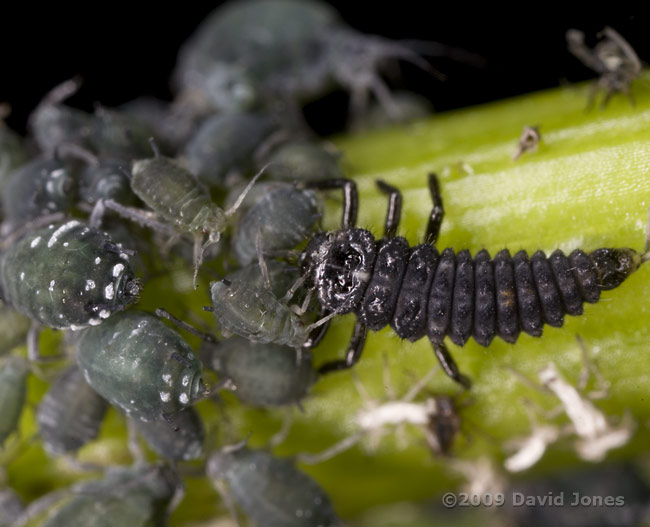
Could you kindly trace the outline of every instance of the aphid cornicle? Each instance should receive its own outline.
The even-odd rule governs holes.
[[[122,310],[137,299],[141,288],[132,271],[128,260],[129,256],[118,246],[113,243],[107,234],[74,219],[65,223],[53,225],[29,233],[0,254],[0,298],[20,312],[43,325],[60,329],[77,329],[90,325],[97,325],[116,311]]]
[[[630,248],[600,248],[588,254],[578,248],[567,256],[558,249],[549,256],[538,250],[529,258],[524,250],[511,257],[508,250],[502,250],[492,259],[486,250],[481,250],[472,258],[468,250],[457,252],[449,248],[439,253],[435,247],[444,213],[437,177],[430,173],[429,184],[434,206],[430,216],[426,237],[427,242],[411,248],[405,238],[395,236],[401,211],[401,195],[398,190],[381,181],[377,182],[379,189],[390,196],[385,226],[385,237],[377,241],[369,231],[354,227],[358,203],[356,185],[350,180],[334,180],[311,183],[312,188],[341,188],[344,192],[344,207],[342,229],[315,235],[301,255],[301,266],[324,311],[338,314],[357,313],[357,322],[345,359],[324,363],[318,370],[322,373],[349,368],[359,360],[368,330],[377,331],[389,324],[401,338],[414,341],[427,335],[446,374],[465,386],[469,386],[469,380],[461,374],[443,342],[447,335],[455,345],[463,346],[472,335],[481,346],[488,346],[496,335],[513,344],[522,330],[535,338],[541,336],[544,323],[556,327],[562,326],[565,314],[581,315],[583,302],[597,303],[602,291],[616,288],[649,257],[650,234],[643,255]]]
[[[0,365],[0,407],[2,410],[0,417],[0,447],[2,446],[9,435],[16,430],[23,408],[25,401],[27,388],[26,383],[28,372],[28,365],[26,361],[20,357],[13,356],[4,360]]]
[[[75,452],[85,444],[96,437],[109,405],[107,401],[97,394],[88,384],[77,366],[71,366],[61,373],[53,383],[39,403],[36,415],[40,434],[45,449],[52,454],[63,454],[69,452]]]
[[[211,455],[207,465],[207,475],[213,481],[225,480],[234,499],[248,517],[261,527],[332,527],[341,524],[324,490],[311,478],[296,468],[292,460],[273,456],[267,451],[249,449],[245,446],[225,448]]]
[[[112,404],[122,409],[128,416],[145,421],[158,419],[173,420],[174,414],[193,403],[206,391],[201,378],[202,366],[190,347],[181,336],[152,314],[136,310],[131,310],[112,316],[100,326],[87,328],[73,335],[78,365],[89,385]]]

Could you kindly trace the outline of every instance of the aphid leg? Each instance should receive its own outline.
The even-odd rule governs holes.
[[[306,279],[306,276],[300,276],[292,285],[291,287],[282,298],[280,302],[284,304],[288,304],[291,299],[299,288],[303,285]],[[301,306],[301,311],[304,313],[307,309]],[[308,294],[309,298],[307,304],[311,298],[311,294]]]
[[[394,237],[396,234],[398,226],[400,221],[402,205],[402,196],[399,190],[381,180],[377,180],[376,184],[380,191],[389,196],[389,203],[386,216],[384,230],[384,235],[387,237]]]
[[[179,319],[161,307],[155,310],[156,317],[163,318],[171,322],[180,328],[194,335],[207,342],[217,344],[218,340],[216,337],[208,333],[202,332],[189,324]]]
[[[326,319],[326,322],[315,328],[310,332],[308,337],[304,344],[303,343],[303,348],[308,349],[314,348],[321,342],[328,330],[332,318],[327,318],[331,313],[327,310],[321,307],[318,316],[320,320]]]
[[[343,178],[332,179],[317,181],[311,181],[306,184],[306,188],[321,189],[319,190],[340,189],[343,191],[343,206],[342,223],[341,230],[353,228],[356,224],[358,209],[358,193],[356,184],[351,180]]]
[[[235,503],[224,481],[218,480],[213,480],[212,483],[215,489],[219,495],[229,513],[234,524],[238,527],[241,525],[238,520],[236,508]]]
[[[642,68],[642,64],[633,48],[617,31],[607,25],[598,36],[604,35],[607,38],[614,42],[631,63],[630,65],[634,72],[640,72]]]
[[[271,290],[271,283],[268,268],[263,254],[262,243],[262,233],[261,228],[259,228],[256,237],[256,250],[258,258],[258,263],[260,270],[261,275],[265,286],[268,290]]]
[[[112,210],[121,216],[143,226],[171,236],[176,233],[175,229],[169,225],[160,222],[155,219],[155,213],[146,210],[125,206],[118,203],[113,200],[104,200],[104,204],[105,208]]]
[[[135,426],[130,418],[126,418],[127,436],[127,447],[132,457],[133,463],[136,465],[142,465],[146,463],[146,457],[143,449],[138,437],[138,434]]]
[[[426,242],[435,245],[439,235],[442,222],[444,215],[444,209],[437,176],[435,173],[430,173],[428,177],[429,188],[433,203],[433,207],[430,215],[425,238]]]
[[[130,256],[134,256],[136,251],[122,248],[120,245],[110,242],[106,241],[102,246],[102,250],[110,252],[118,255],[123,254]]]
[[[161,418],[166,421],[175,432],[179,431],[179,427],[176,424],[171,415],[166,413],[161,413]]]
[[[293,419],[292,408],[290,407],[285,410],[281,427],[267,442],[267,447],[270,449],[274,448],[284,442],[288,436],[291,429],[293,423]]]
[[[326,362],[318,368],[318,374],[324,374],[351,368],[358,361],[361,356],[367,335],[367,327],[357,319],[345,359]]]
[[[66,358],[64,354],[58,353],[54,355],[42,356],[40,352],[39,339],[42,325],[36,322],[32,322],[28,331],[26,340],[27,348],[27,357],[30,362],[39,363],[44,363],[61,360]]]
[[[438,366],[437,364],[429,370],[421,379],[414,384],[411,388],[401,399],[401,401],[406,402],[410,402],[423,390],[433,377],[437,371]]]
[[[364,434],[363,432],[358,432],[345,438],[319,453],[314,454],[302,453],[297,455],[295,459],[299,462],[304,464],[311,465],[320,463],[330,459],[349,449],[355,445],[363,438]]]
[[[471,380],[463,374],[461,374],[456,363],[444,344],[435,342],[432,341],[434,352],[439,361],[442,368],[446,375],[466,389],[471,388]]]
[[[361,382],[357,374],[354,370],[350,370],[350,375],[354,386],[362,402],[363,406],[367,408],[371,408],[376,407],[376,405]]]

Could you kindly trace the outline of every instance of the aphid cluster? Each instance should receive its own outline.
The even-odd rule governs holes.
[[[207,19],[179,54],[173,103],[141,99],[117,108],[98,107],[90,114],[65,102],[83,86],[78,78],[65,81],[46,95],[30,116],[25,140],[0,123],[0,356],[0,446],[34,440],[18,437],[31,374],[49,385],[33,410],[37,441],[46,454],[76,471],[95,470],[104,474],[23,504],[0,476],[0,524],[7,518],[16,525],[96,525],[99,517],[109,525],[163,525],[183,494],[183,470],[197,470],[211,481],[235,517],[235,504],[255,525],[316,527],[342,524],[324,490],[295,464],[322,462],[351,447],[366,436],[383,435],[391,426],[416,425],[436,457],[450,456],[461,422],[460,407],[448,393],[424,393],[430,373],[399,398],[379,404],[368,400],[352,422],[358,430],[322,453],[283,457],[270,452],[283,435],[277,433],[267,449],[250,448],[244,440],[230,447],[233,432],[220,398],[231,391],[241,404],[266,411],[295,406],[303,410],[321,376],[352,367],[360,358],[368,333],[390,326],[400,338],[414,341],[427,336],[445,373],[467,388],[471,379],[460,372],[444,343],[446,337],[461,347],[471,338],[487,347],[496,336],[513,344],[522,331],[539,338],[544,324],[561,327],[565,315],[581,315],[583,302],[597,302],[602,290],[616,288],[649,257],[630,249],[517,254],[440,250],[436,246],[444,211],[437,176],[428,176],[433,205],[424,242],[414,246],[398,235],[402,198],[400,190],[378,179],[377,186],[389,201],[382,238],[356,226],[358,202],[356,184],[345,178],[340,154],[330,145],[315,141],[302,120],[301,106],[339,85],[349,91],[357,126],[372,94],[393,123],[409,114],[388,91],[378,72],[379,64],[393,58],[429,68],[407,45],[361,34],[345,25],[328,5],[294,0],[250,0],[225,4]],[[83,451],[97,440],[110,408],[118,413],[134,464],[128,468],[83,461]],[[352,312],[358,318],[344,360],[322,361],[317,351],[332,318]],[[177,294],[202,298],[218,324],[219,339],[175,318]],[[610,448],[607,425],[590,435],[575,428],[583,459],[595,459]],[[343,191],[341,228],[323,232],[321,222],[327,190]],[[571,388],[550,370],[542,381],[570,410],[597,418],[597,412],[585,402],[579,409],[566,403]],[[40,354],[40,331],[61,330],[56,348]],[[198,353],[163,317],[204,341]],[[219,418],[205,419],[205,407],[216,403]],[[520,151],[531,149],[535,138],[521,138]],[[405,108],[419,116],[417,106],[406,99]],[[196,313],[178,314],[196,324]],[[16,347],[27,344],[27,360]],[[167,463],[151,463],[154,454]],[[155,314],[135,306],[141,302]]]

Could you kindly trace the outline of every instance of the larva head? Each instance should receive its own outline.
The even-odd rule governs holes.
[[[619,248],[613,249],[607,248],[604,248],[591,252],[590,257],[598,273],[600,285],[603,290],[609,290],[617,287],[631,274],[638,269],[643,261],[642,256],[633,249],[625,248]]]
[[[325,309],[342,314],[353,311],[361,300],[371,276],[376,256],[376,246],[374,236],[367,230],[354,228],[326,233],[320,233],[311,240],[301,256],[301,269],[316,290],[320,303]]]

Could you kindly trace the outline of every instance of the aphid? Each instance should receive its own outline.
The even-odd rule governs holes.
[[[435,455],[447,455],[460,428],[460,418],[451,397],[443,395],[430,396],[420,403],[414,401],[430,380],[437,369],[433,368],[421,379],[401,398],[397,399],[393,392],[387,363],[384,365],[384,385],[391,399],[387,402],[379,403],[370,399],[365,390],[356,377],[353,377],[357,391],[363,402],[363,408],[356,413],[354,420],[357,431],[322,452],[315,454],[301,454],[296,458],[301,462],[309,464],[321,463],[352,447],[368,435],[375,444],[392,427],[397,427],[398,434],[403,437],[403,426],[407,424],[418,426],[422,429],[428,444]]]
[[[310,477],[296,468],[291,459],[276,457],[263,450],[254,450],[242,445],[225,448],[211,455],[207,465],[207,476],[216,484],[223,479],[227,482],[231,495],[247,517],[260,526],[307,527],[327,527],[341,524],[324,490]]]
[[[235,173],[244,176],[252,167],[253,154],[274,131],[276,126],[271,118],[262,114],[250,113],[226,113],[212,116],[205,120],[184,147],[183,154],[188,170],[209,187],[225,185],[229,174]]]
[[[4,213],[5,221],[2,232],[6,233],[37,217],[48,214],[71,209],[76,202],[77,188],[75,177],[66,165],[55,157],[46,157],[33,160],[15,170],[5,183],[2,195],[2,209]]]
[[[242,216],[237,225],[232,241],[233,251],[240,265],[248,265],[258,258],[259,250],[263,254],[272,254],[276,251],[289,250],[305,239],[314,228],[321,215],[319,209],[316,195],[313,191],[301,189],[289,184],[277,184],[270,187],[264,195]]]
[[[113,200],[124,205],[131,205],[135,203],[137,199],[131,189],[130,176],[123,162],[114,159],[110,159],[88,164],[80,171],[79,180],[79,192],[82,202],[90,204],[94,204],[99,200]]]
[[[203,445],[205,438],[205,431],[200,415],[193,407],[187,407],[174,414],[173,419],[175,428],[170,427],[169,422],[162,418],[148,421],[137,419],[132,420],[133,425],[144,438],[153,451],[165,458],[175,461],[185,461],[200,458],[203,454]]]
[[[264,175],[270,179],[285,181],[303,181],[333,179],[343,177],[340,161],[340,155],[317,143],[301,140],[295,140],[282,144],[272,151],[264,160],[267,167]]]
[[[613,94],[623,92],[634,106],[634,100],[630,91],[631,82],[641,74],[642,64],[634,50],[626,40],[611,27],[605,27],[598,36],[604,38],[592,49],[588,48],[584,43],[585,36],[583,32],[575,29],[570,29],[566,34],[569,51],[588,67],[601,75],[593,85],[589,97],[589,106],[593,103],[595,92],[599,89],[605,91],[605,96],[601,104],[604,108]]]
[[[28,372],[28,366],[26,360],[20,357],[12,356],[3,360],[0,364],[0,407],[2,411],[0,415],[0,446],[2,446],[7,438],[17,429],[25,401],[26,395],[26,384]]]
[[[0,342],[0,355],[5,353],[24,342],[31,323],[29,319],[19,313],[14,309],[0,301],[0,335],[2,335]]]
[[[540,250],[529,258],[524,250],[511,257],[507,249],[500,251],[492,260],[486,250],[481,250],[472,258],[467,249],[456,253],[450,248],[438,253],[435,246],[444,212],[436,175],[430,174],[429,185],[434,204],[426,235],[427,243],[411,248],[404,238],[395,236],[401,209],[401,196],[398,190],[381,181],[377,182],[379,189],[390,196],[385,226],[385,237],[377,241],[369,231],[354,227],[358,201],[355,183],[346,179],[310,183],[313,188],[340,188],[344,190],[343,221],[341,230],[316,234],[302,253],[301,265],[308,284],[313,287],[323,311],[333,314],[357,313],[357,321],[345,359],[325,363],[318,370],[322,373],[349,368],[360,359],[368,329],[377,331],[390,324],[399,337],[415,341],[427,335],[446,374],[461,384],[469,387],[469,380],[461,374],[443,342],[445,335],[457,346],[463,346],[472,335],[481,346],[488,346],[496,335],[513,344],[522,330],[532,336],[541,337],[544,323],[557,327],[562,326],[565,313],[576,316],[582,313],[582,302],[597,302],[602,291],[617,287],[646,260],[650,259],[650,232],[646,238],[645,252],[641,255],[632,249],[598,249],[588,254],[577,248],[567,257],[558,249],[548,257]]]
[[[370,92],[383,104],[391,108],[391,99],[388,89],[377,73],[379,65],[389,59],[407,60],[429,71],[428,65],[413,51],[401,43],[362,34],[348,27],[331,7],[321,2],[304,2],[292,0],[256,1],[231,2],[214,11],[202,24],[181,51],[174,76],[177,87],[186,93],[198,93],[213,101],[237,101],[234,91],[254,94],[249,98],[274,111],[289,126],[300,125],[299,105],[322,96],[334,90],[338,85],[351,92],[351,105],[354,114],[364,106]]]
[[[77,366],[71,366],[61,373],[57,379],[53,382],[39,403],[36,415],[40,435],[42,439],[44,448],[51,454],[63,454],[74,452],[96,437],[109,405],[106,400],[99,396],[88,384]]]
[[[524,128],[518,142],[517,148],[512,157],[513,161],[516,161],[523,153],[536,151],[542,136],[539,131],[539,127],[524,126]]]
[[[162,527],[167,525],[167,518],[175,497],[181,486],[180,478],[172,468],[162,465],[140,466],[129,468],[111,467],[102,479],[82,482],[71,489],[71,495],[64,503],[53,511],[42,524],[45,527],[93,527],[98,525],[140,527]]]
[[[88,140],[93,126],[93,116],[83,111],[61,103],[76,93],[81,85],[81,79],[77,77],[63,82],[51,90],[43,99],[29,117],[29,128],[40,150],[46,155],[52,155],[61,144],[73,144],[87,147],[91,146]]]
[[[201,378],[202,370],[201,364],[183,338],[154,315],[136,310],[130,310],[111,317],[99,326],[87,328],[75,334],[74,344],[78,363],[88,384],[110,403],[120,408],[131,418],[146,421],[161,419],[172,421],[175,414],[194,403],[206,391]]]
[[[201,355],[207,357],[206,365],[219,374],[219,378],[227,380],[226,387],[234,392],[240,401],[249,405],[259,407],[271,407],[298,404],[304,398],[317,377],[312,365],[311,355],[306,351],[301,354],[300,360],[296,360],[296,351],[290,347],[269,343],[265,344],[253,343],[241,337],[234,336],[216,344],[204,343]]]
[[[189,172],[169,158],[160,156],[153,142],[155,157],[134,162],[132,170],[131,188],[136,195],[161,218],[182,232],[192,233],[195,237],[194,252],[194,281],[196,289],[196,279],[203,254],[207,247],[219,241],[221,233],[227,228],[229,218],[233,215],[249,188],[256,181],[255,177],[233,207],[226,211],[217,206]],[[148,212],[124,206],[108,199],[103,205],[134,221],[156,229],[165,229],[165,225],[153,220]],[[205,242],[201,243],[206,233],[208,237]]]
[[[113,243],[107,234],[75,220],[57,224],[31,232],[5,250],[0,255],[0,295],[4,301],[26,316],[46,326],[62,329],[77,329],[90,325],[97,325],[116,311],[122,310],[137,299],[141,289],[130,267],[128,255],[118,246]]]

